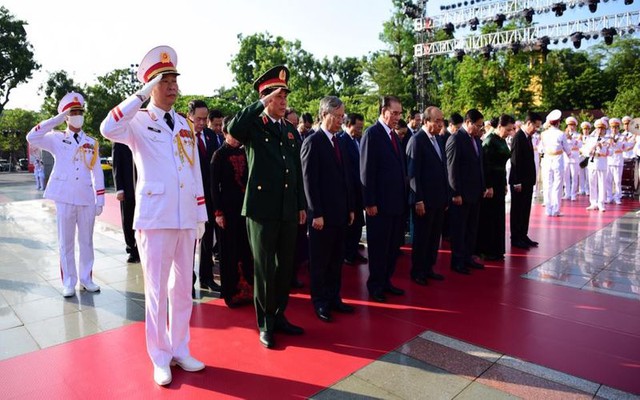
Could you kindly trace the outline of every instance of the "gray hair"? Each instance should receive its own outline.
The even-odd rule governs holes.
[[[335,96],[326,96],[320,100],[319,107],[319,114],[320,120],[325,115],[331,113],[342,106],[343,102],[339,98]]]

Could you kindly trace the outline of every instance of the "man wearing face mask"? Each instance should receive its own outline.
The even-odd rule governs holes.
[[[104,178],[99,158],[98,144],[96,140],[88,136],[82,131],[84,107],[84,100],[82,94],[71,92],[64,96],[58,106],[58,115],[35,126],[27,135],[28,142],[33,146],[47,150],[54,155],[55,162],[48,185],[44,193],[44,197],[55,201],[60,255],[60,263],[63,288],[62,293],[65,298],[75,296],[75,287],[79,277],[81,287],[90,292],[100,292],[100,287],[92,281],[92,270],[94,261],[93,234],[95,217],[101,214],[104,204]],[[75,234],[78,230],[79,261],[78,272],[75,263]],[[67,129],[63,131],[52,130],[63,122],[67,122]]]
[[[101,133],[108,139],[128,145],[131,149],[139,177],[136,189],[136,206],[134,220],[134,228],[145,279],[145,327],[147,350],[154,367],[154,381],[159,385],[168,385],[172,379],[171,365],[176,365],[188,372],[201,371],[206,365],[189,354],[189,324],[192,308],[191,291],[195,244],[203,237],[207,216],[197,140],[186,119],[172,109],[178,95],[177,72],[177,55],[171,47],[160,46],[150,50],[140,63],[137,76],[144,85],[140,90],[112,109],[101,125]],[[143,103],[150,98],[148,109],[140,109]]]

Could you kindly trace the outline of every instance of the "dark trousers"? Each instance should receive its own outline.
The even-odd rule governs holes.
[[[219,244],[220,242],[220,263],[221,295],[228,304],[237,292],[241,274],[251,286],[253,283],[253,262],[249,245],[245,218],[239,215],[234,216],[229,213],[225,213],[225,229],[220,229]]]
[[[492,198],[485,198],[481,200],[476,247],[476,254],[482,254],[494,256],[503,256],[505,252],[505,192],[503,187],[495,186]]]
[[[298,226],[296,244],[294,262],[292,280],[297,280],[298,273],[302,265],[309,262],[309,241],[307,233],[307,224],[299,224]]]
[[[213,247],[213,238],[214,226],[209,222],[205,222],[205,231],[200,242],[200,259],[199,274],[200,282],[207,282],[213,280],[213,269],[214,265],[212,257]],[[195,272],[193,278],[195,284]]]
[[[367,237],[369,261],[369,277],[367,281],[367,287],[370,294],[376,294],[381,293],[389,287],[391,283],[390,279],[395,270],[396,262],[400,252],[400,247],[404,241],[405,218],[404,214],[393,216],[379,214],[373,217],[367,216],[366,220],[367,228]]]
[[[362,235],[362,229],[365,223],[363,210],[361,209],[355,211],[353,223],[347,227],[346,231],[345,242],[345,251],[344,258],[349,260],[353,260],[358,253],[359,243],[361,239]]]
[[[533,186],[522,185],[522,190],[518,193],[511,185],[511,202],[510,219],[511,241],[525,240],[528,235],[529,222],[530,216],[533,191]]]
[[[456,205],[452,204],[449,209],[450,213],[451,252],[452,250],[451,266],[461,267],[472,260],[472,256],[476,246],[476,242],[478,225],[479,209],[480,201],[470,202],[464,199],[462,205]]]
[[[321,231],[309,226],[309,242],[310,264],[311,288],[311,297],[314,307],[327,307],[341,303],[340,291],[341,285],[341,276],[345,243],[345,227],[331,226],[325,225]]]
[[[258,327],[260,331],[272,331],[277,323],[285,318],[284,313],[287,305],[293,268],[294,256],[298,226],[297,221],[266,220],[246,218],[249,242],[254,259],[254,300]]]
[[[440,246],[440,240],[444,218],[445,207],[436,208],[430,207],[426,208],[424,216],[419,217],[415,212],[415,206],[411,209],[413,225],[412,256],[412,264],[410,273],[412,278],[426,278],[427,274],[433,271],[433,267],[437,260],[438,251]]]
[[[125,240],[126,248],[126,252],[135,256],[139,256],[138,250],[135,237],[135,232],[133,229],[133,222],[135,206],[135,200],[128,200],[124,199],[126,200],[120,202],[121,220],[123,232]]]

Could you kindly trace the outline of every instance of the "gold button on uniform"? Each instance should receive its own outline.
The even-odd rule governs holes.
[[[153,192],[149,191],[148,190],[147,195],[151,196],[153,194],[151,193]]]
[[[288,184],[285,184],[284,187],[287,188],[288,188]]]
[[[257,187],[258,190],[262,190],[262,188],[260,185],[258,186]]]
[[[183,188],[184,186],[184,185],[182,182],[180,185],[180,188]]]

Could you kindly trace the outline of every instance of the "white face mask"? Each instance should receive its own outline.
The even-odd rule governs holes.
[[[82,128],[84,120],[84,116],[82,115],[74,115],[68,117],[68,124],[73,127],[78,129]]]

